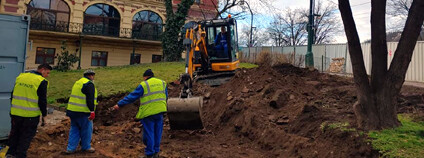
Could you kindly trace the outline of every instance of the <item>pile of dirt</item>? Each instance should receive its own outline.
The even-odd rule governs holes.
[[[281,65],[270,68],[241,69],[230,82],[212,91],[212,95],[205,105],[204,121],[208,124],[207,128],[218,128],[220,136],[234,136],[240,138],[240,143],[248,142],[258,144],[262,150],[266,151],[266,157],[372,157],[374,153],[371,148],[365,141],[366,137],[360,135],[358,131],[354,132],[344,131],[339,129],[329,130],[324,129],[326,124],[348,124],[347,128],[355,128],[355,116],[351,108],[356,99],[354,86],[349,79],[320,73],[315,70],[303,69],[287,65]]]
[[[357,99],[354,85],[351,78],[322,74],[315,70],[298,68],[290,65],[280,65],[273,67],[262,67],[250,69],[242,69],[227,83],[218,87],[211,87],[195,83],[193,91],[195,96],[204,96],[203,117],[204,129],[191,131],[171,131],[165,114],[164,128],[161,147],[161,157],[324,157],[378,157],[378,152],[372,150],[371,145],[366,141],[367,137],[357,130],[352,106]],[[138,110],[139,102],[125,106],[117,112],[112,112],[108,110],[127,94],[119,94],[114,96],[101,98],[97,111],[97,116],[94,122],[94,131],[92,144],[97,150],[95,154],[77,153],[76,157],[136,157],[143,155],[142,126],[134,118]],[[46,130],[40,130],[34,140],[29,151],[29,157],[74,157],[61,154],[65,150],[69,131],[69,120],[65,120],[61,123]],[[417,89],[405,86],[399,101],[400,112],[415,113],[423,114],[424,110],[421,106],[424,102],[418,98],[424,93],[424,89]],[[182,86],[169,84],[169,97],[178,97]]]

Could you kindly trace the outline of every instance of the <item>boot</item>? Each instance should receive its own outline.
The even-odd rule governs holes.
[[[149,155],[151,156],[148,155],[144,155],[146,156],[142,156],[138,158],[155,158],[154,155]]]
[[[4,156],[6,157],[4,158],[17,158],[15,156],[8,154]]]
[[[90,153],[94,153],[95,151],[96,150],[92,147],[91,147],[88,149],[83,151]]]
[[[153,158],[159,158],[159,153],[155,153],[153,156]]]
[[[66,150],[64,153],[66,155],[70,155],[75,153],[75,151]]]

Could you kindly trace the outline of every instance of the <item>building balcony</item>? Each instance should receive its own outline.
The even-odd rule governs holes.
[[[49,20],[44,20],[35,19],[31,20],[30,29],[32,30],[36,30],[54,32],[71,33],[76,34],[87,35],[104,36],[122,38],[137,39],[141,40],[160,41],[162,33],[162,25],[158,25],[159,27],[148,29],[145,28],[141,29],[123,28],[115,27],[99,24],[86,24],[70,22],[59,21]]]
[[[79,33],[81,32],[82,24],[78,23],[67,22],[61,21],[43,20],[36,19],[32,19],[30,23],[30,29],[32,30],[36,30],[51,31],[56,32],[75,33]]]

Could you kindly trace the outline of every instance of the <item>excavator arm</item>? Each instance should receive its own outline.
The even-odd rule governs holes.
[[[185,38],[183,42],[183,43],[186,48],[185,75],[184,73],[181,77],[181,81],[179,82],[183,83],[184,87],[180,95],[181,98],[186,98],[190,97],[192,93],[191,94],[192,82],[193,82],[196,69],[194,61],[195,58],[199,58],[200,63],[202,70],[203,71],[207,71],[209,68],[209,62],[208,53],[206,45],[206,33],[199,23],[198,28],[190,28],[190,30],[186,32]]]

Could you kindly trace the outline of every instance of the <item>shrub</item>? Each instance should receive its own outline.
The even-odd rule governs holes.
[[[256,64],[260,65],[261,66],[273,66],[273,61],[272,54],[268,52],[261,52],[258,56],[257,61],[256,59]]]
[[[286,54],[276,53],[265,52],[261,52],[260,54],[259,52],[258,58],[256,60],[256,64],[260,65],[261,66],[271,66],[278,65],[286,63],[290,63],[288,58]]]
[[[285,54],[277,53],[279,54],[274,54],[275,58],[274,56],[274,63],[272,64],[276,65],[280,65],[285,63],[289,63],[289,61],[287,55]]]
[[[78,57],[74,54],[70,54],[68,50],[67,49],[66,41],[62,41],[61,52],[60,54],[57,54],[56,58],[58,59],[58,63],[56,67],[55,65],[55,69],[59,71],[66,71],[70,70],[73,65],[74,64],[79,61],[79,57]]]

